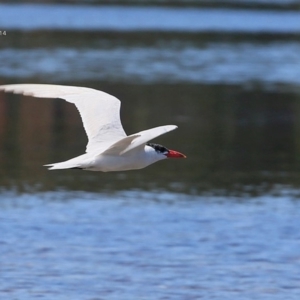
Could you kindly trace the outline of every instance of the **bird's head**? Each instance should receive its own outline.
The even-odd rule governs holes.
[[[187,157],[183,154],[179,152],[172,150],[168,149],[165,147],[159,144],[151,143],[147,143],[146,145],[154,149],[157,155],[158,154],[160,157],[160,159],[171,158],[185,158]]]

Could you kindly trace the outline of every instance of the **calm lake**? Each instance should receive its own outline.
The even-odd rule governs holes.
[[[114,300],[201,299],[239,300],[300,299],[300,38],[300,8],[297,1],[218,1],[213,5],[208,1],[150,1],[125,3],[121,0],[112,5],[105,1],[79,1],[72,5],[60,2],[43,4],[29,3],[10,4],[0,0],[0,84],[19,83],[47,83],[86,86],[107,92],[122,100],[121,116],[125,131],[129,134],[160,125],[177,124],[179,129],[158,138],[154,141],[188,155],[186,160],[165,160],[142,170],[112,173],[88,172],[75,170],[49,171],[41,165],[65,160],[84,153],[87,139],[75,106],[58,99],[39,99],[0,92],[0,298],[17,300],[46,299]]]

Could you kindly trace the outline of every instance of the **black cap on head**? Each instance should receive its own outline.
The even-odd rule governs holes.
[[[151,143],[146,143],[146,145],[151,147],[157,152],[163,154],[165,154],[169,152],[169,151],[170,150],[165,147],[159,144]]]

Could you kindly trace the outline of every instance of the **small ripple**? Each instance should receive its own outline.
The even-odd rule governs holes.
[[[264,85],[280,83],[296,85],[300,83],[300,57],[296,54],[300,52],[300,43],[295,42],[285,43],[274,42],[265,44],[237,43],[239,44],[209,43],[201,48],[192,46],[182,45],[175,47],[166,45],[162,47],[118,47],[110,49],[77,49],[73,48],[39,49],[28,50],[24,49],[4,49],[0,51],[2,63],[0,75],[9,78],[28,78],[37,77],[41,80],[53,81],[80,80],[108,80],[118,82],[128,82],[155,83],[159,82],[172,83],[182,82],[205,83],[247,84],[253,82],[259,82]]]

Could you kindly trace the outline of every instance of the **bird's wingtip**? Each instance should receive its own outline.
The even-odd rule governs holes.
[[[179,127],[176,125],[167,125],[166,127],[167,131],[171,131],[176,129]]]

